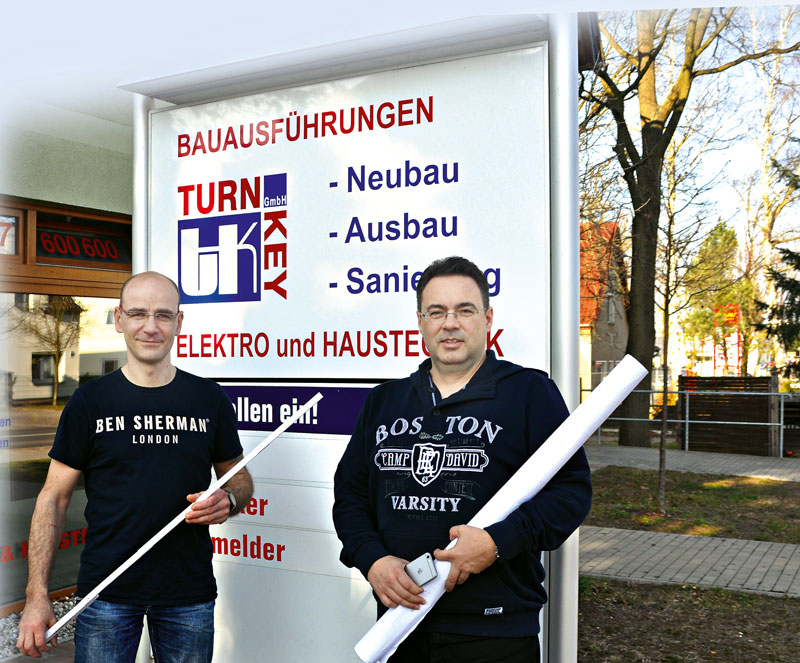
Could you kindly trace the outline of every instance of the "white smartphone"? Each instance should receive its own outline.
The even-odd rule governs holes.
[[[418,586],[423,586],[424,584],[437,577],[437,573],[432,555],[426,552],[406,565],[405,570]]]

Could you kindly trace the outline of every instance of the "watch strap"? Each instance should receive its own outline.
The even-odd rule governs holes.
[[[233,514],[236,508],[237,504],[236,499],[232,491],[223,488],[223,490],[226,494],[228,498],[230,507],[228,513]]]

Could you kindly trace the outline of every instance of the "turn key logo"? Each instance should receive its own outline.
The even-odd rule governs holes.
[[[183,215],[194,217],[178,221],[178,269],[182,303],[261,301],[271,295],[287,298],[287,177],[285,173],[249,178],[178,186],[178,193]]]

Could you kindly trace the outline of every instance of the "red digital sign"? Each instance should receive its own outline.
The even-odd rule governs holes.
[[[125,237],[107,234],[40,227],[36,235],[36,249],[37,263],[83,266],[88,262],[95,266],[99,263],[105,263],[110,269],[129,269],[132,261],[129,243]]]

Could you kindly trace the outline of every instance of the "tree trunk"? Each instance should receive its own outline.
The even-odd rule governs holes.
[[[59,373],[59,368],[61,355],[56,354],[54,358],[53,383],[53,396],[52,405],[55,407],[57,404],[58,395]]]
[[[723,366],[723,376],[729,376],[729,354],[728,349],[727,338],[725,334],[725,329],[726,328],[722,327],[721,336],[721,343],[723,354],[724,365]]]
[[[739,373],[741,377],[747,377],[749,373],[748,367],[751,342],[751,334],[746,330],[741,333],[741,342],[740,346],[741,350]]]
[[[661,430],[659,448],[658,504],[660,514],[666,514],[666,439],[668,426],[669,388],[668,377],[669,311],[668,304],[665,304],[663,313],[664,335],[662,354],[663,381],[662,388],[662,397]]]
[[[653,359],[655,344],[655,329],[654,325],[655,307],[654,300],[658,225],[660,201],[660,163],[659,159],[659,175],[639,178],[640,188],[648,189],[645,204],[637,210],[632,223],[632,252],[630,302],[628,313],[629,333],[626,351],[639,361],[649,373],[637,386],[637,390],[650,390]],[[622,415],[625,419],[642,419],[646,421],[621,421],[619,445],[650,447],[650,436],[650,398],[649,393],[633,393],[623,402]]]

